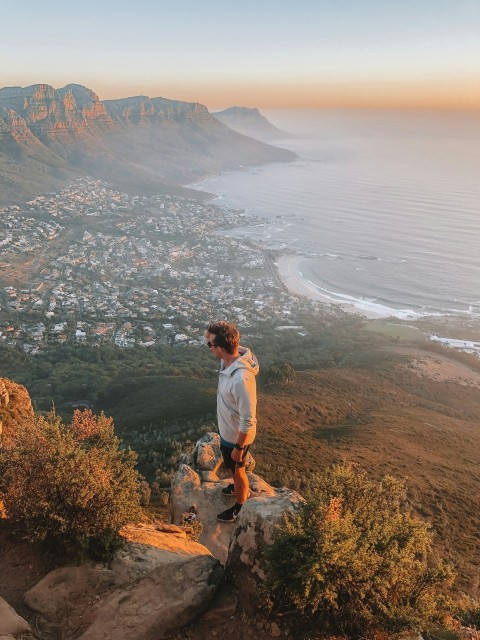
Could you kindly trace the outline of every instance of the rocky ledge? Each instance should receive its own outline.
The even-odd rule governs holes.
[[[216,514],[232,501],[221,494],[221,488],[229,482],[222,462],[218,435],[210,432],[198,442],[192,452],[185,457],[172,482],[172,524],[163,523],[127,525],[121,532],[125,542],[109,563],[90,563],[79,566],[65,566],[54,569],[24,594],[24,600],[40,633],[87,640],[111,639],[120,640],[157,640],[170,637],[199,616],[215,625],[218,617],[233,615],[238,603],[246,611],[255,609],[258,582],[263,579],[260,561],[261,547],[270,541],[274,525],[281,521],[285,512],[295,510],[302,501],[301,495],[287,489],[275,489],[253,472],[254,460],[249,456],[249,476],[253,492],[234,524],[222,524],[216,520]],[[35,637],[27,621],[19,616],[4,600],[0,599],[0,636]],[[191,539],[191,527],[180,525],[183,514],[193,505],[203,529],[198,543]],[[3,407],[8,394],[1,388]]]

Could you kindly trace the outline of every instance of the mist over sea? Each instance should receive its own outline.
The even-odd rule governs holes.
[[[279,163],[221,174],[204,180],[197,188],[218,194],[217,204],[240,208],[265,219],[265,225],[235,229],[235,235],[253,237],[263,244],[296,253],[301,257],[296,264],[296,276],[332,301],[353,303],[358,309],[406,318],[429,314],[480,314],[480,112],[377,111],[323,111],[265,112],[271,123],[295,136],[274,142],[297,153],[300,159],[287,165]]]

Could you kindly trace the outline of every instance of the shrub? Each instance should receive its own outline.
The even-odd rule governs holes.
[[[39,417],[32,428],[20,427],[11,446],[0,451],[0,490],[8,519],[14,532],[29,541],[47,541],[63,548],[74,547],[101,552],[112,550],[118,540],[118,531],[123,525],[136,519],[139,514],[139,474],[135,471],[136,453],[120,449],[120,440],[115,436],[112,419],[101,415],[97,417],[88,411],[76,411],[70,424],[64,425],[59,417],[51,413],[45,418]]]
[[[200,520],[192,521],[188,521],[182,518],[180,525],[185,527],[185,531],[187,536],[187,539],[196,542],[198,542],[201,535],[203,531],[203,524]]]
[[[288,384],[292,383],[296,377],[296,373],[292,365],[288,362],[274,361],[268,368],[264,376],[267,383]]]
[[[368,481],[367,476],[350,465],[335,465],[315,480],[315,492],[298,513],[286,519],[284,524],[275,530],[272,544],[266,548],[264,560],[266,576],[265,589],[268,603],[274,608],[294,611],[322,624],[331,624],[339,630],[352,635],[369,629],[380,628],[395,631],[405,628],[419,627],[445,613],[445,599],[439,595],[439,586],[452,580],[450,568],[441,566],[433,568],[427,562],[431,547],[431,538],[427,524],[412,515],[408,508],[403,484],[391,477],[386,477],[378,484]]]
[[[148,482],[144,480],[140,480],[138,487],[139,492],[140,496],[140,506],[148,506],[150,502],[151,496],[152,491]]]
[[[462,625],[480,630],[480,606],[478,602],[471,602],[465,606],[461,606],[456,613],[456,618],[460,621]]]

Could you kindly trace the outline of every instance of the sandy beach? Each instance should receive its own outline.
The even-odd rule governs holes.
[[[280,276],[287,289],[293,294],[307,297],[314,300],[330,305],[336,305],[346,312],[358,314],[371,319],[376,319],[386,317],[386,314],[374,310],[368,309],[354,303],[339,302],[325,294],[321,293],[315,285],[304,278],[301,269],[302,263],[304,259],[300,256],[290,255],[286,255],[278,258],[275,264],[278,270]]]
[[[450,342],[449,346],[464,351],[469,351],[455,344],[455,338],[461,341],[471,341],[480,342],[480,322],[478,318],[449,316],[409,317],[407,311],[398,310],[394,313],[388,313],[386,308],[372,302],[360,300],[356,302],[341,302],[322,293],[316,285],[308,280],[302,273],[302,265],[305,257],[292,255],[286,255],[278,258],[275,264],[282,280],[287,289],[294,295],[304,296],[322,303],[339,307],[345,312],[358,314],[372,320],[386,318],[395,315],[397,320],[407,320],[425,334],[448,335],[444,340]],[[453,379],[462,377],[458,372],[449,374],[446,378],[435,370],[435,377],[439,380]],[[419,371],[425,369],[420,359],[416,367]],[[433,359],[430,359],[427,369],[431,370]],[[479,349],[472,349],[476,355],[480,355]],[[478,374],[474,375],[478,384]],[[383,312],[379,309],[385,309],[387,312]],[[378,312],[375,307],[379,308]]]

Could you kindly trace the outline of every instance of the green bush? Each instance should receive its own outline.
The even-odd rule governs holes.
[[[267,383],[288,384],[292,383],[296,377],[296,373],[293,367],[289,362],[275,361],[267,369],[263,377]]]
[[[265,587],[267,601],[271,607],[299,613],[321,625],[330,624],[340,631],[353,635],[375,628],[395,631],[407,628],[419,628],[445,614],[446,599],[439,595],[439,586],[451,583],[452,577],[450,569],[443,566],[431,567],[427,560],[431,550],[431,537],[427,524],[415,517],[408,508],[403,484],[391,477],[386,477],[378,484],[369,481],[365,474],[350,465],[336,465],[316,479],[314,493],[298,513],[286,519],[284,524],[276,529],[272,544],[265,548],[264,564],[266,576]]]
[[[39,417],[32,428],[19,426],[15,439],[10,446],[0,451],[0,491],[8,520],[13,531],[26,540],[51,542],[57,547],[99,552],[112,550],[118,540],[118,532],[123,525],[136,519],[139,514],[139,474],[135,471],[136,453],[120,449],[120,440],[115,436],[112,419],[102,415],[94,416],[91,411],[75,411],[71,423],[66,425],[52,413],[45,418]]]
[[[455,612],[455,617],[460,621],[462,625],[480,630],[480,606],[478,602],[472,602],[465,606],[461,606],[459,610]]]

